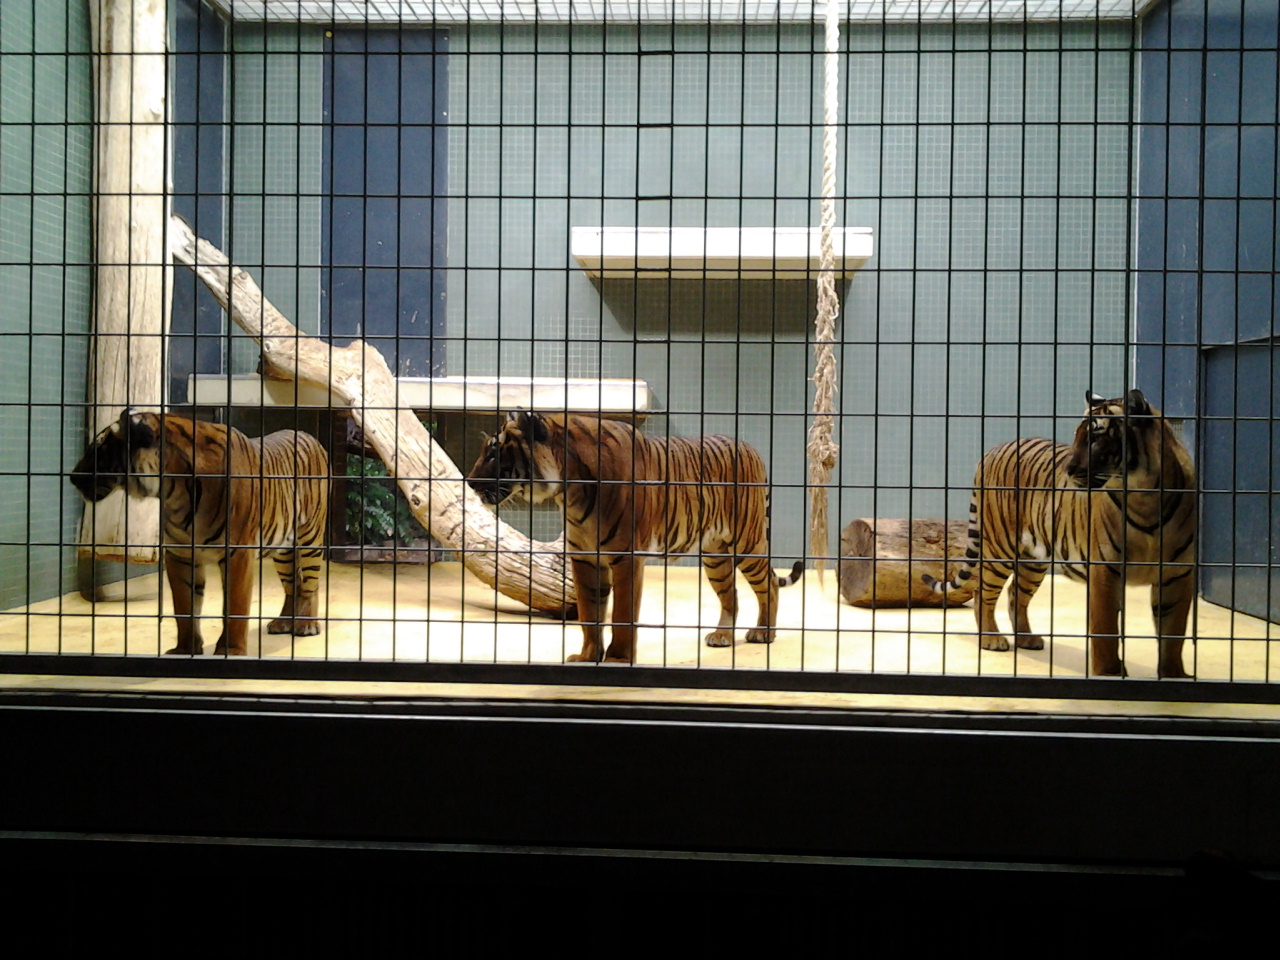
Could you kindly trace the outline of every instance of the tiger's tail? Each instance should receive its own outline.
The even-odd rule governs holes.
[[[953,580],[947,581],[940,581],[928,574],[921,574],[922,581],[935,592],[945,597],[952,593],[968,588],[968,582],[975,575],[980,555],[981,535],[979,523],[979,501],[976,494],[971,500],[968,533],[969,542],[965,554],[965,559]]]
[[[803,561],[797,561],[794,565],[789,575],[776,578],[776,584],[779,589],[795,584],[803,577],[804,571],[804,566]]]

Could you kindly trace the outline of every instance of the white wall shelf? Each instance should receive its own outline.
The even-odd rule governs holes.
[[[399,407],[427,411],[507,412],[518,409],[616,414],[645,413],[653,410],[652,392],[644,380],[612,379],[456,376],[434,378],[401,376],[397,381]],[[255,374],[228,376],[222,375],[191,375],[188,380],[188,404],[196,406],[347,408],[345,404],[324,389],[288,380],[264,379]]]
[[[802,280],[816,277],[820,261],[820,229],[803,227],[704,228],[700,227],[573,227],[571,231],[571,253],[582,269],[593,278],[678,279]],[[837,273],[847,277],[870,258],[874,252],[873,231],[870,227],[837,228],[833,236]]]

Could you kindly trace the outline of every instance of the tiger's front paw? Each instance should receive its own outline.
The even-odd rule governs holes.
[[[179,645],[165,651],[165,655],[203,655],[203,645],[199,644],[189,648]]]
[[[775,636],[775,630],[757,627],[749,630],[746,636],[747,643],[773,643]]]
[[[247,650],[245,646],[241,645],[237,646],[233,645],[229,646],[224,639],[219,639],[214,649],[214,655],[223,656],[243,656],[247,654]]]
[[[980,644],[982,649],[994,651],[1007,651],[1011,648],[1007,637],[1000,634],[983,634],[980,638]]]
[[[1016,643],[1019,648],[1031,650],[1039,650],[1044,648],[1045,644],[1042,636],[1029,634],[1019,634],[1016,638]]]
[[[733,636],[732,631],[724,629],[718,629],[708,634],[705,639],[706,645],[713,647],[728,647],[733,645]]]

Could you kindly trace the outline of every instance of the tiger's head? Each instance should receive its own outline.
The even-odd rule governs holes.
[[[125,488],[132,497],[158,496],[160,467],[158,418],[155,414],[138,412],[128,407],[121,417],[98,434],[69,475],[70,480],[87,502],[99,502],[118,488]]]
[[[1159,447],[1160,413],[1150,405],[1140,390],[1133,389],[1123,398],[1107,399],[1091,392],[1086,392],[1087,409],[1084,418],[1077,428],[1069,457],[1065,469],[1072,482],[1084,489],[1098,489],[1137,471],[1150,451]]]
[[[479,456],[465,479],[485,503],[497,505],[512,499],[541,503],[559,496],[562,491],[560,472],[548,443],[551,428],[546,418],[535,413],[521,411],[510,413],[497,433],[486,438]]]

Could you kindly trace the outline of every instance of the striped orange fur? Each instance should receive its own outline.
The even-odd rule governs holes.
[[[759,602],[759,622],[745,635],[748,642],[773,642],[778,588],[798,581],[804,568],[798,561],[788,577],[776,577],[770,563],[768,531],[769,490],[763,458],[749,444],[725,436],[648,438],[626,422],[577,415],[551,416],[522,412],[511,414],[498,433],[488,439],[467,479],[484,500],[495,505],[513,497],[539,502],[558,500],[564,508],[567,548],[585,640],[581,652],[568,658],[577,661],[633,661],[646,557],[696,552],[721,605],[720,623],[705,639],[709,646],[731,646],[738,605],[734,567],[742,571]],[[611,592],[613,597],[612,634],[607,651],[603,645],[603,612]]]
[[[225,612],[223,630],[213,652],[239,656],[247,652],[247,628],[254,573],[254,557],[261,552],[272,556],[286,595],[279,617],[270,622],[267,632],[312,635],[321,632],[317,606],[329,496],[329,460],[317,439],[303,432],[280,431],[263,438],[249,438],[235,428],[173,415],[128,411],[98,435],[70,476],[88,502],[97,502],[121,486],[133,497],[160,497],[165,563],[178,630],[178,643],[167,653],[198,654],[204,652],[199,625],[205,586],[204,565],[217,562],[223,580]]]
[[[1151,585],[1151,605],[1159,639],[1159,677],[1187,677],[1181,658],[1189,612],[1196,590],[1195,544],[1198,520],[1195,472],[1188,452],[1170,425],[1137,389],[1112,400],[1086,393],[1087,410],[1071,445],[1041,439],[1019,439],[989,450],[978,466],[970,511],[969,544],[966,561],[952,582],[939,582],[926,575],[923,579],[941,594],[956,589],[978,572],[981,579],[975,611],[982,648],[1008,651],[1010,642],[997,628],[994,609],[1005,582],[1014,575],[1009,601],[1017,646],[1029,649],[1043,648],[1043,638],[1031,631],[1026,607],[1055,560],[1068,577],[1089,583],[1088,616],[1092,673],[1121,676],[1125,670],[1119,651],[1119,619],[1126,582]]]

